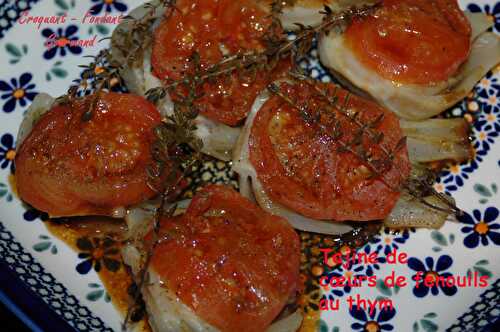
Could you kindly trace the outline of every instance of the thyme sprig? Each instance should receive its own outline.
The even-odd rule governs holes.
[[[148,284],[150,279],[148,272],[149,264],[151,263],[152,257],[157,246],[164,238],[160,237],[160,228],[162,219],[172,217],[177,209],[177,204],[168,204],[169,201],[176,198],[179,193],[178,188],[181,183],[189,173],[189,170],[193,168],[195,164],[201,160],[201,157],[197,155],[191,155],[187,164],[184,172],[178,172],[179,167],[173,167],[169,174],[167,183],[165,184],[165,188],[161,193],[159,206],[156,210],[152,223],[152,240],[148,243],[143,242],[141,247],[144,260],[136,276],[136,287],[132,297],[132,301],[127,309],[125,318],[122,324],[122,331],[126,331],[127,326],[133,314],[141,302],[143,288]],[[174,157],[170,157],[174,162],[179,160]]]
[[[348,152],[355,156],[371,169],[372,174],[370,178],[376,177],[380,179],[393,191],[400,192],[404,190],[423,204],[435,210],[458,215],[464,213],[454,203],[443,194],[436,191],[433,186],[434,180],[427,172],[425,178],[418,176],[411,176],[398,187],[394,187],[385,180],[386,171],[394,165],[394,160],[397,153],[406,146],[406,137],[401,138],[392,150],[388,150],[382,143],[384,136],[374,129],[383,121],[383,114],[368,122],[362,122],[357,112],[349,112],[348,105],[350,93],[347,93],[341,107],[335,89],[332,96],[318,86],[318,82],[300,73],[292,73],[291,78],[305,82],[312,87],[316,97],[323,99],[330,106],[325,110],[320,109],[316,115],[312,115],[306,104],[302,105],[281,91],[280,87],[274,83],[268,84],[268,90],[282,99],[290,106],[298,110],[300,115],[307,123],[316,125],[321,134],[326,134],[338,144],[337,153]],[[345,142],[340,139],[344,136],[341,123],[336,117],[337,113],[347,118],[351,122],[357,126],[357,130],[353,133],[353,138]],[[364,136],[368,138],[379,147],[384,156],[380,159],[375,159],[363,148],[362,144]],[[438,198],[448,209],[429,203],[425,198],[430,196]],[[326,124],[319,120],[327,118]]]
[[[215,64],[206,67],[202,66],[200,56],[197,52],[193,52],[189,60],[193,64],[192,69],[179,79],[164,79],[162,86],[150,89],[145,93],[148,100],[156,104],[160,103],[168,94],[174,103],[173,115],[169,115],[163,126],[157,129],[157,135],[159,139],[155,144],[154,154],[156,163],[149,171],[152,180],[160,178],[167,164],[162,155],[167,149],[172,140],[192,147],[196,151],[201,150],[202,142],[193,134],[196,129],[195,120],[201,109],[197,102],[203,95],[202,88],[205,83],[214,83],[218,78],[225,77],[230,80],[235,71],[240,77],[255,78],[259,70],[272,71],[277,66],[280,60],[289,57],[295,58],[303,55],[310,49],[313,40],[318,33],[326,33],[332,29],[345,27],[352,18],[369,15],[374,10],[374,6],[363,6],[346,10],[340,13],[334,13],[329,7],[325,7],[323,21],[321,25],[316,28],[301,26],[295,40],[288,40],[281,27],[279,16],[282,12],[283,6],[288,5],[286,1],[274,1],[271,6],[271,17],[273,22],[265,35],[264,42],[266,46],[263,51],[244,51],[225,56],[222,60]]]
[[[98,89],[110,88],[122,82],[120,75],[119,76],[117,66],[112,64],[110,60],[110,54],[109,50],[105,49],[94,56],[83,56],[86,58],[91,58],[92,60],[89,64],[77,66],[84,69],[81,75],[82,78],[73,80],[74,85],[71,85],[65,94],[57,98],[57,103],[69,103],[81,95],[84,96],[90,93],[94,85],[98,86]]]
[[[149,177],[149,186],[160,194],[160,203],[155,213],[152,223],[152,240],[148,243],[143,242],[141,248],[144,259],[143,263],[135,277],[137,286],[133,295],[133,300],[129,306],[122,326],[122,331],[126,331],[126,327],[135,311],[141,302],[141,294],[149,279],[148,268],[155,250],[162,239],[159,235],[161,218],[169,218],[173,216],[177,208],[177,204],[168,204],[169,201],[175,201],[180,194],[181,183],[190,173],[197,164],[201,163],[202,157],[201,153],[202,143],[192,144],[190,136],[178,136],[190,132],[188,128],[192,128],[192,117],[187,117],[185,112],[177,110],[172,116],[168,116],[155,130],[156,140],[152,148],[153,165],[147,169]],[[190,152],[185,149],[188,144],[192,145]]]
[[[305,55],[312,45],[314,39],[318,33],[327,33],[333,29],[344,29],[354,17],[365,17],[374,11],[375,6],[364,6],[348,9],[338,14],[325,5],[323,21],[318,27],[311,27],[302,25],[293,40],[288,40],[284,34],[271,23],[271,27],[265,35],[263,41],[266,46],[263,51],[247,51],[225,56],[221,61],[206,68],[184,75],[181,79],[173,80],[168,78],[163,80],[163,86],[151,89],[147,93],[151,100],[157,102],[180,86],[198,87],[207,82],[212,82],[219,77],[228,77],[236,71],[240,76],[255,77],[259,70],[273,71],[282,59],[291,58],[295,60]],[[281,12],[282,6],[275,2],[271,15],[276,16]],[[278,17],[272,22],[279,22]]]
[[[396,145],[395,149],[390,151],[381,143],[384,138],[384,133],[375,131],[375,128],[384,120],[384,114],[382,113],[372,121],[364,123],[359,119],[359,112],[351,112],[346,108],[349,95],[348,93],[342,107],[338,107],[336,88],[332,96],[329,96],[327,92],[319,87],[316,81],[298,71],[294,71],[289,74],[295,79],[305,82],[314,89],[317,95],[325,100],[340,114],[346,117],[358,127],[358,129],[355,134],[354,143],[360,143],[362,135],[366,135],[373,143],[377,144],[386,158],[375,162],[375,166],[383,166],[390,167],[394,161],[395,153],[406,145],[406,137],[403,137]],[[457,215],[461,215],[463,211],[457,207],[454,203],[443,194],[436,191],[433,186],[435,179],[428,171],[418,176],[412,176],[403,184],[403,188],[412,196],[419,199],[421,203],[436,210],[449,213],[453,212]],[[444,209],[429,203],[424,199],[429,196],[437,197],[449,209]],[[361,154],[361,158],[366,157],[366,155]]]
[[[147,169],[149,187],[160,194],[160,203],[153,220],[153,239],[148,248],[144,250],[145,260],[138,273],[137,282],[137,288],[134,300],[128,310],[122,329],[125,329],[132,313],[140,302],[142,289],[146,286],[148,278],[147,272],[154,250],[160,241],[159,231],[161,218],[170,218],[176,210],[175,204],[167,210],[167,201],[174,200],[179,196],[182,181],[188,176],[193,168],[202,161],[202,152],[203,142],[194,133],[196,126],[194,122],[199,112],[198,107],[193,103],[199,96],[191,92],[186,95],[180,95],[173,101],[174,105],[173,113],[166,116],[154,130],[156,138],[151,149],[152,163]],[[193,60],[197,71],[201,68],[198,55],[194,55]],[[187,85],[191,84],[189,92],[196,91],[197,81],[188,81]],[[147,98],[154,101],[161,97],[150,91]]]
[[[141,297],[141,292],[148,282],[148,268],[155,249],[161,240],[159,235],[161,218],[170,218],[176,210],[176,204],[166,210],[167,201],[176,200],[180,193],[180,185],[194,167],[202,161],[202,154],[203,142],[195,134],[196,127],[195,120],[200,111],[195,102],[200,96],[197,92],[201,81],[194,79],[180,82],[189,92],[185,94],[177,94],[173,101],[174,106],[172,114],[167,115],[154,130],[156,138],[151,150],[152,164],[147,168],[148,178],[148,186],[160,194],[160,205],[155,214],[152,227],[153,238],[151,243],[143,252],[146,258],[137,275],[137,286],[133,301],[127,311],[126,317],[121,328],[125,330],[129,319],[140,301]],[[146,96],[151,102],[157,102],[164,97],[164,90],[149,90]],[[194,64],[195,74],[202,70],[198,53],[193,53],[191,60]]]
[[[393,150],[388,150],[383,143],[384,137],[384,133],[374,130],[384,121],[384,112],[377,115],[374,120],[363,122],[360,118],[360,112],[353,110],[348,107],[350,96],[350,92],[347,93],[341,106],[337,94],[338,88],[336,85],[333,92],[330,96],[326,90],[319,87],[318,82],[298,71],[293,71],[289,74],[293,79],[305,83],[313,89],[315,96],[327,102],[335,112],[325,112],[327,117],[331,117],[337,113],[346,118],[357,127],[352,140],[347,144],[347,148],[351,149],[361,145],[363,137],[367,137],[372,143],[376,144],[384,155],[384,159],[372,160],[369,155],[358,149],[358,153],[364,162],[371,162],[373,168],[384,170],[392,165],[395,158],[395,154],[403,148],[406,144],[406,137],[402,137]],[[337,131],[335,135],[341,135],[341,131]],[[336,129],[341,124],[337,121]]]
[[[122,37],[123,45],[114,45],[116,49],[120,50],[125,57],[121,59],[116,55],[112,55],[109,49],[103,50],[95,56],[85,56],[93,59],[89,64],[78,66],[84,69],[81,76],[81,80],[75,80],[73,85],[69,88],[66,94],[57,98],[56,102],[63,104],[71,104],[75,99],[79,97],[79,93],[85,97],[93,87],[93,97],[90,103],[89,108],[82,116],[82,121],[89,121],[97,105],[101,92],[108,90],[117,85],[123,85],[123,81],[120,74],[125,65],[129,65],[138,60],[137,56],[142,53],[143,45],[145,40],[150,40],[151,33],[149,33],[149,29],[156,18],[157,11],[164,7],[166,11],[165,16],[168,18],[175,9],[176,0],[158,0],[155,4],[151,3],[145,4],[146,12],[142,18],[136,19],[128,15],[123,19],[131,21],[131,26],[125,31],[119,29],[115,32]],[[103,38],[99,42],[107,38]],[[93,80],[93,84],[89,83]]]
[[[141,18],[135,18],[129,15],[125,16],[123,20],[128,21],[129,26],[122,30],[120,29],[116,30],[115,32],[119,38],[116,39],[121,41],[113,45],[115,47],[125,56],[125,62],[128,66],[132,66],[136,61],[142,61],[144,50],[152,41],[152,34],[150,30],[151,27],[158,17],[157,14],[164,10],[164,19],[169,19],[177,8],[176,7],[176,0],[158,0],[156,1],[147,3],[144,5],[146,12]]]
[[[327,90],[322,89],[316,84],[317,82],[304,74],[297,71],[290,72],[290,76],[297,80],[307,83],[311,87],[313,88],[316,94],[328,102],[340,114],[347,118],[358,127],[360,131],[366,133],[373,143],[380,144],[384,138],[384,134],[375,130],[382,122],[384,118],[384,113],[380,113],[375,119],[370,122],[364,123],[359,119],[359,112],[349,110],[347,107],[350,96],[350,93],[347,94],[342,106],[338,107],[338,98],[336,94],[338,88],[336,85],[332,97],[325,91]],[[388,157],[391,153],[381,143],[380,147]]]
[[[95,85],[95,89],[93,93],[93,97],[89,108],[82,116],[82,120],[86,121],[90,120],[96,107],[102,91],[109,90],[114,86],[124,84],[119,73],[121,66],[112,60],[110,52],[106,49],[97,55],[89,65],[81,66],[85,69],[82,74],[82,80],[80,84],[84,87],[83,95],[86,95],[89,87],[88,81],[93,79]],[[77,89],[73,88],[71,92],[71,97],[75,99],[76,95]]]
[[[339,107],[337,101],[329,105],[328,109],[319,109],[316,115],[312,115],[310,110],[307,105],[302,105],[284,93],[276,83],[272,83],[268,85],[268,90],[282,99],[290,106],[298,110],[300,115],[307,123],[315,125],[319,129],[319,133],[326,135],[335,141],[338,145],[337,152],[341,153],[349,151],[369,167],[372,173],[371,177],[376,177],[384,179],[385,171],[392,165],[393,157],[401,148],[405,146],[405,140],[401,140],[385,159],[373,159],[362,146],[362,141],[366,128],[372,124],[363,124],[354,134],[352,139],[346,141],[342,140],[344,133],[341,122],[335,114],[339,113],[349,117],[347,112],[347,108],[350,94],[348,93],[344,99],[343,105]],[[396,187],[391,190],[398,191]],[[326,121],[321,121],[321,119],[326,119]],[[325,100],[329,102],[330,98]]]
[[[138,276],[136,276],[136,284],[131,295],[133,300],[127,309],[126,314],[121,326],[122,331],[127,331],[127,326],[131,320],[135,320],[132,318],[142,301],[142,296],[141,292],[143,287],[148,283],[149,276],[147,271],[155,249],[159,241],[159,224],[160,216],[163,215],[170,217],[175,213],[176,205],[171,206],[165,213],[165,200],[162,196],[160,207],[158,208],[154,219],[151,245],[146,250],[145,259],[142,267],[139,269]]]

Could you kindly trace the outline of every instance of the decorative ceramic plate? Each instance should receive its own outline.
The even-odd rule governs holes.
[[[351,264],[347,267],[325,268],[319,248],[334,246],[328,238],[302,233],[304,260],[301,271],[306,288],[299,304],[307,314],[306,324],[309,330],[332,331],[476,331],[489,329],[500,316],[500,261],[498,257],[500,246],[500,138],[500,66],[496,68],[479,82],[469,97],[447,112],[448,116],[462,116],[472,123],[475,158],[468,163],[449,167],[441,175],[434,188],[452,195],[466,213],[458,223],[448,222],[439,230],[408,230],[394,234],[385,230],[361,248],[361,252],[378,254],[379,262],[371,264]],[[15,137],[24,112],[37,93],[47,92],[54,96],[62,95],[74,79],[79,79],[81,70],[78,65],[88,62],[83,55],[94,55],[108,44],[96,41],[110,34],[115,25],[90,23],[91,19],[84,16],[91,8],[96,15],[118,16],[126,13],[142,2],[131,0],[36,0],[0,2],[0,256],[2,280],[13,274],[9,285],[3,285],[0,299],[11,304],[22,302],[22,297],[31,297],[43,305],[35,311],[58,316],[78,331],[119,331],[126,294],[118,280],[129,281],[113,243],[101,241],[88,230],[86,235],[63,222],[51,223],[45,214],[24,205],[16,198],[14,176]],[[321,276],[376,276],[380,280],[394,272],[396,276],[406,276],[407,286],[389,288],[379,281],[375,286],[323,288],[317,284]],[[417,287],[412,278],[418,271],[429,271],[442,276],[477,277],[488,276],[487,285],[466,287]],[[233,174],[225,163],[210,161],[199,172],[197,180],[235,183]],[[474,12],[487,12],[495,22],[493,30],[500,34],[500,2],[484,1],[460,1],[462,7]],[[68,46],[48,49],[43,45],[52,33],[68,39],[92,40],[97,35],[94,45],[86,47]],[[66,23],[18,24],[18,17],[27,9],[30,16],[49,16],[67,14]],[[326,82],[332,79],[320,65],[314,49],[301,64],[314,77]],[[356,300],[358,295],[361,300],[391,300],[392,308],[365,306],[355,301],[350,309],[348,298]],[[392,264],[386,255],[394,250],[409,255],[406,263]],[[320,298],[335,305],[339,299],[339,310],[319,310]],[[17,288],[25,290],[15,296],[5,290]],[[54,319],[51,330],[61,330]]]

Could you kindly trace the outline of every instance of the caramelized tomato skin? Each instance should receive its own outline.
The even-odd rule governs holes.
[[[110,214],[114,207],[128,206],[149,198],[154,194],[147,185],[146,167],[151,162],[150,147],[154,139],[153,128],[160,123],[160,115],[153,105],[141,97],[128,94],[102,93],[92,117],[89,121],[82,121],[82,114],[87,111],[93,96],[88,96],[81,100],[74,101],[72,105],[57,105],[42,116],[33,128],[30,134],[19,148],[15,159],[17,188],[21,198],[36,208],[55,216],[91,214]]]
[[[264,189],[273,201],[301,214],[316,219],[343,221],[348,220],[360,221],[386,218],[400,196],[395,189],[408,177],[410,169],[406,146],[396,152],[392,167],[380,169],[379,173],[384,174],[383,178],[372,174],[370,166],[350,151],[342,151],[340,141],[345,145],[352,141],[356,132],[359,128],[344,116],[335,111],[335,119],[339,120],[340,128],[335,128],[327,123],[327,115],[332,113],[331,104],[318,99],[315,90],[305,83],[298,83],[294,85],[282,84],[281,89],[286,95],[290,96],[300,105],[306,105],[311,112],[311,118],[318,117],[323,126],[327,126],[330,133],[321,132],[317,123],[306,122],[303,115],[283,102],[279,96],[271,97],[258,112],[252,126],[249,140],[250,160]],[[384,160],[386,155],[381,146],[387,151],[392,151],[403,136],[397,118],[391,113],[372,102],[350,95],[346,110],[359,112],[359,119],[365,123],[371,123],[382,114],[384,119],[373,130],[384,135],[381,145],[375,142],[364,133],[362,141],[363,150],[375,160]],[[338,105],[344,105],[346,90],[335,90],[334,86],[317,83],[318,87],[339,98]],[[341,132],[342,136],[337,139],[332,138],[331,132]]]
[[[222,331],[263,331],[279,313],[292,295],[296,292],[299,279],[300,244],[297,233],[293,230],[286,220],[269,214],[230,188],[223,186],[211,185],[196,194],[185,214],[177,217],[162,220],[160,232],[160,241],[152,257],[151,265],[168,288],[173,292],[200,317]]]
[[[348,28],[345,34],[346,43],[363,63],[383,77],[396,82],[415,84],[429,84],[446,80],[453,76],[461,65],[467,60],[471,46],[471,28],[467,19],[459,8],[456,0],[384,0],[381,7],[372,15],[366,18],[355,20]]]
[[[190,60],[193,52],[199,53],[201,68],[205,69],[217,63],[223,59],[223,50],[229,54],[263,49],[264,45],[261,40],[265,31],[271,24],[268,14],[259,5],[259,1],[247,0],[198,0],[192,1],[182,0],[177,2],[178,11],[174,12],[172,16],[162,22],[155,32],[151,58],[154,75],[161,79],[167,79],[178,80],[187,73],[193,73],[195,64]],[[196,103],[201,109],[202,114],[212,119],[231,126],[240,125],[249,111],[256,96],[267,84],[287,70],[290,66],[289,61],[282,61],[281,65],[272,73],[257,72],[254,80],[239,77],[235,72],[229,78],[225,77],[216,78],[213,82],[205,84],[199,93],[204,95]]]

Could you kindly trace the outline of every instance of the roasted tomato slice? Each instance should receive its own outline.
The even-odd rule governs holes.
[[[471,45],[470,39],[471,33],[471,28],[467,19],[459,8],[456,0],[384,0],[381,7],[372,15],[365,18],[355,20],[347,29],[345,36],[348,45],[365,65],[379,73],[382,77],[402,83],[427,84],[446,80],[455,73],[459,67],[468,57]]]
[[[330,84],[300,82],[295,84],[283,84],[279,87],[286,98],[294,103],[293,107],[280,96],[271,97],[258,112],[254,120],[249,138],[250,160],[265,191],[273,201],[301,214],[315,219],[334,220],[370,220],[385,218],[393,207],[399,196],[398,187],[407,178],[410,168],[406,148],[396,116],[372,102],[353,95],[346,99],[347,92]],[[338,99],[334,105],[326,100],[322,94]],[[341,113],[347,112],[352,116],[357,113],[356,122]],[[390,153],[394,154],[393,161],[390,161]]]
[[[199,55],[201,68],[205,69],[221,61],[225,55],[235,54],[239,52],[262,50],[264,46],[262,39],[271,22],[266,11],[261,8],[258,1],[242,0],[198,0],[192,1],[182,0],[177,2],[177,10],[157,28],[154,34],[154,43],[152,49],[152,58],[153,74],[161,79],[167,79],[178,80],[186,74],[193,73],[195,67],[192,56],[196,51]],[[234,73],[228,78],[226,74],[204,85],[198,93],[204,95],[196,103],[201,109],[201,113],[214,120],[233,126],[240,124],[246,116],[256,96],[266,85],[284,72],[289,68],[289,61],[284,61],[271,73],[258,71],[248,77]],[[177,91],[182,94],[186,91]]]
[[[71,105],[57,105],[43,115],[19,148],[15,159],[17,188],[21,198],[36,208],[55,216],[91,214],[110,214],[114,208],[131,205],[151,197],[154,193],[148,188],[146,169],[151,159],[150,147],[154,139],[153,127],[160,123],[160,114],[153,105],[141,97],[128,94],[108,93],[101,93],[91,119],[85,122],[82,117],[94,99],[93,95],[73,101]]]
[[[267,213],[232,189],[224,186],[212,185],[203,189],[195,195],[185,214],[172,218],[162,219],[159,234],[159,240],[152,257],[151,266],[169,289],[173,291],[182,302],[187,305],[202,319],[222,331],[263,331],[281,311],[289,299],[296,295],[299,279],[300,244],[298,236],[285,219]]]

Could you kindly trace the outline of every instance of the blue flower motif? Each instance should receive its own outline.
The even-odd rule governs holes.
[[[368,264],[363,263],[365,262],[360,263],[365,266],[365,272],[366,276],[371,276],[374,274],[374,270],[379,270],[381,266],[377,263],[385,263],[386,261],[386,257],[385,257],[378,255],[378,251],[376,250],[373,252],[377,253],[377,261],[376,263]],[[370,245],[366,245],[363,249],[364,253],[368,256],[372,253],[371,251],[371,247]]]
[[[491,146],[499,135],[500,125],[496,123],[488,122],[488,119],[483,117],[476,122],[477,126],[481,126],[480,130],[474,132],[473,145],[474,150],[476,151],[476,155],[483,156],[482,152],[487,153],[491,148]]]
[[[44,52],[43,57],[48,60],[54,58],[59,50],[59,54],[63,57],[69,52],[76,55],[81,54],[83,51],[80,46],[74,46],[70,45],[70,41],[75,41],[79,38],[75,35],[79,28],[75,25],[69,25],[64,31],[63,28],[59,28],[55,31],[49,28],[43,29],[41,33],[43,37],[47,38],[47,39],[56,37],[55,39],[50,41],[56,43],[56,45],[48,49]]]
[[[467,213],[460,216],[458,218],[461,222],[471,226],[462,227],[461,231],[464,233],[471,233],[464,238],[464,245],[469,248],[476,248],[479,244],[480,241],[483,246],[488,246],[490,239],[493,244],[500,245],[500,232],[496,231],[500,229],[500,224],[494,222],[498,219],[499,211],[496,207],[488,207],[482,216],[480,211],[476,209],[472,212],[473,216]]]
[[[459,165],[453,165],[444,170],[437,181],[435,189],[440,192],[450,193],[457,190],[464,185],[465,181],[469,179],[469,175],[475,171],[488,153],[493,145],[500,135],[500,81],[497,76],[493,72],[489,72],[475,87],[475,99],[470,101],[473,105],[474,112],[468,114],[466,110],[465,101],[461,101],[460,110],[464,109],[464,114],[472,116],[473,122],[473,138],[472,145],[474,152],[474,159]]]
[[[49,220],[49,217],[47,213],[43,212],[40,211],[32,207],[28,207],[23,214],[24,221],[25,220],[29,222],[35,221],[37,219],[41,219],[39,220],[45,221]]]
[[[118,11],[123,12],[127,11],[127,5],[119,1],[115,0],[92,0],[92,2],[96,4],[91,7],[90,11],[92,15],[96,15],[100,13],[103,9],[104,8],[107,13],[113,12],[113,8],[114,9]]]
[[[448,194],[454,191],[458,190],[458,188],[464,186],[465,180],[469,179],[469,175],[473,172],[478,169],[478,161],[481,161],[481,150],[476,152],[476,158],[466,163],[459,165],[453,165],[444,170],[437,181],[436,190],[440,192],[444,192]]]
[[[77,240],[76,245],[81,252],[78,254],[78,258],[83,259],[76,267],[77,272],[81,274],[87,274],[93,266],[96,272],[100,272],[103,265],[109,272],[115,272],[119,270],[121,266],[121,264],[117,257],[119,256],[119,250],[116,245],[117,245],[116,241],[107,237],[103,239],[99,238],[94,238],[90,239],[86,237],[82,237]]]
[[[496,32],[500,32],[500,2],[497,2],[494,6],[490,6],[489,4],[484,5],[484,8],[481,8],[479,5],[475,4],[469,4],[467,7],[468,10],[475,13],[478,12],[482,12],[487,14],[493,18],[494,22],[494,28]]]
[[[380,252],[383,248],[383,252],[386,256],[391,252],[396,249],[397,250],[399,249],[399,245],[404,244],[408,240],[410,236],[410,232],[415,232],[415,229],[406,229],[399,231],[395,233],[391,230],[385,227],[384,233],[376,236],[371,242],[377,245],[375,251]]]
[[[416,281],[415,286],[413,289],[413,294],[418,297],[425,297],[430,291],[434,296],[439,294],[439,288],[446,296],[453,296],[458,290],[456,286],[448,286],[445,279],[452,276],[452,274],[445,271],[451,266],[453,262],[452,258],[447,255],[441,255],[438,259],[434,268],[434,259],[428,256],[425,260],[425,264],[417,258],[411,257],[408,261],[408,267],[415,271],[421,272],[418,282],[417,279],[417,274],[412,275],[412,279]],[[430,288],[424,282],[426,279],[433,282]],[[443,277],[445,282],[441,282],[438,278]]]
[[[394,329],[394,326],[388,322],[396,315],[396,309],[388,307],[383,307],[377,315],[377,309],[373,309],[370,313],[370,309],[363,310],[355,305],[353,305],[349,312],[351,316],[362,323],[356,322],[351,325],[352,330],[356,331],[369,332],[390,331]]]
[[[485,108],[488,110],[493,109],[498,112],[499,110],[498,101],[499,103],[500,89],[500,83],[498,78],[491,70],[475,87],[475,91],[479,102],[485,105]]]
[[[14,173],[14,164],[13,159],[14,161],[15,156],[14,137],[8,133],[3,135],[0,139],[0,169],[6,169],[10,164],[11,173]]]
[[[84,260],[77,265],[76,267],[76,271],[80,274],[87,274],[91,269],[93,265],[93,260],[89,258],[89,259],[85,259],[87,254],[83,253],[78,254],[78,258],[83,258],[86,260]],[[96,262],[96,272],[98,268],[100,271],[100,266],[101,266],[99,262]]]
[[[7,100],[3,106],[3,111],[7,113],[13,112],[18,102],[23,107],[27,105],[27,101],[31,101],[36,97],[37,92],[33,92],[36,85],[34,83],[30,83],[32,79],[32,74],[26,72],[22,74],[19,78],[19,80],[15,78],[11,78],[9,83],[0,79],[0,98],[3,100]]]
[[[483,137],[476,136],[481,140],[485,140],[485,135],[490,140],[489,144],[494,137],[498,137],[498,133],[500,130],[500,85],[497,77],[493,76],[491,72],[477,85],[477,100],[481,109],[480,117],[474,124],[474,128],[478,131],[480,131],[479,135],[483,135]],[[489,151],[489,146],[487,148]]]

